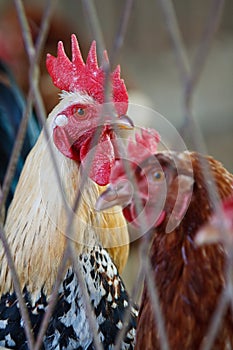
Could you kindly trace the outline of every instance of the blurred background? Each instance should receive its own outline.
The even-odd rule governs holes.
[[[152,108],[161,114],[178,129],[182,124],[184,115],[182,105],[183,93],[173,51],[162,12],[158,1],[140,0],[135,0],[133,6],[123,44],[115,62],[121,64],[122,75],[130,92],[130,102]],[[214,37],[209,54],[194,94],[193,105],[193,113],[199,124],[204,140],[207,152],[222,162],[228,170],[233,171],[233,20],[233,1],[227,0],[225,4],[218,30]],[[41,73],[40,84],[47,111],[48,113],[57,102],[57,91],[53,86],[45,68],[45,58],[47,51],[55,55],[57,40],[64,40],[66,51],[70,53],[70,34],[75,33],[78,37],[84,57],[86,57],[90,44],[95,37],[92,33],[90,20],[84,10],[81,1],[59,0],[57,4],[41,62]],[[5,0],[0,0],[0,58],[8,64],[23,92],[27,95],[28,89],[28,61],[24,48],[20,29],[13,1]],[[194,56],[202,35],[204,26],[208,16],[211,0],[173,0],[179,25],[190,61],[191,63]],[[111,53],[113,43],[125,4],[125,0],[96,0],[93,2],[96,7],[105,47]],[[34,40],[36,39],[42,16],[45,2],[41,1],[24,1]],[[136,124],[156,128],[156,121],[145,113],[134,118]],[[138,267],[130,266],[129,271]],[[130,279],[126,270],[126,280]]]
[[[135,0],[122,47],[116,61],[121,64],[122,75],[131,93],[131,102],[151,107],[168,119],[178,129],[183,117],[181,107],[182,97],[182,91],[174,56],[161,9],[157,1],[146,1]],[[214,38],[212,46],[194,96],[194,114],[200,125],[208,151],[225,163],[227,168],[233,170],[233,162],[230,155],[233,150],[233,23],[232,15],[233,11],[233,1],[227,0],[225,4],[219,28]],[[76,33],[80,41],[84,57],[93,38],[90,22],[85,13],[81,1],[59,0],[57,5],[42,62],[42,73],[41,84],[48,96],[46,102],[48,111],[55,105],[50,89],[54,92],[52,83],[49,90],[50,79],[47,74],[44,63],[46,52],[56,53],[56,42],[60,39],[66,41],[66,51],[70,50],[70,32]],[[12,1],[0,0],[0,58],[5,58],[15,73],[25,92],[28,87],[27,59],[25,55],[16,13]],[[174,5],[182,35],[191,61],[201,37],[211,2],[210,0],[175,0]],[[124,6],[125,0],[94,0],[105,45],[110,53]],[[45,3],[31,0],[25,2],[29,21],[35,38],[39,27]],[[149,126],[156,126],[144,116],[136,122]]]

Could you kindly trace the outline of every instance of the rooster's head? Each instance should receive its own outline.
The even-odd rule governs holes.
[[[107,75],[106,70],[103,66],[108,66],[107,52],[104,52],[103,65],[99,67],[97,62],[96,47],[95,40],[92,44],[85,64],[84,63],[76,36],[72,35],[71,39],[72,43],[72,61],[68,58],[64,50],[63,43],[59,41],[57,57],[54,57],[48,54],[46,63],[48,71],[53,81],[54,85],[63,91],[62,96],[67,102],[64,108],[55,113],[53,121],[53,139],[55,144],[59,151],[72,160],[83,163],[84,165],[88,163],[87,156],[93,146],[94,151],[91,155],[91,166],[89,170],[89,175],[98,185],[106,185],[109,181],[110,172],[118,155],[115,145],[116,127],[131,129],[133,125],[131,121],[126,115],[128,104],[128,95],[124,82],[120,77],[120,68],[118,65],[113,73],[109,74],[109,79],[111,87],[111,97],[109,102],[105,100],[106,83]]]

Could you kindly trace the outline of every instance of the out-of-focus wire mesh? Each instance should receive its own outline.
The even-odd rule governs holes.
[[[107,0],[59,1],[25,1],[15,0],[14,2],[0,1],[0,58],[8,64],[27,99],[27,105],[5,179],[1,187],[1,197],[4,201],[13,173],[24,135],[30,110],[35,109],[40,123],[44,123],[47,115],[58,101],[58,91],[52,84],[45,68],[45,56],[47,52],[56,54],[57,40],[63,40],[68,54],[70,49],[70,34],[76,33],[84,56],[86,57],[91,41],[96,39],[99,56],[105,47],[109,52],[110,64],[120,63],[122,74],[128,88],[130,102],[152,108],[160,113],[178,129],[188,148],[211,154],[222,162],[232,172],[233,166],[231,154],[233,143],[233,101],[232,97],[233,79],[233,24],[232,20],[233,2],[218,0],[198,1],[175,1],[167,0],[147,1],[131,0],[121,1]],[[130,293],[134,288],[141,266],[139,260],[140,242],[133,242],[130,257],[123,277]],[[156,128],[156,122],[145,114],[134,119],[135,125]],[[10,261],[10,250],[4,238],[4,233],[1,229],[1,238]],[[72,245],[68,246],[64,259],[74,254]],[[31,349],[38,349],[39,344],[30,339]],[[144,263],[144,273],[150,277],[148,265]],[[214,333],[210,331],[210,345]],[[216,317],[222,317],[220,309]],[[20,288],[16,291],[20,298]],[[165,341],[162,348],[167,349]],[[156,293],[152,301],[156,302]],[[27,330],[27,318],[24,324]],[[29,330],[26,336],[31,337]],[[39,335],[43,338],[43,332]]]

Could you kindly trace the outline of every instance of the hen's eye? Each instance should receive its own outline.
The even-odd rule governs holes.
[[[154,181],[162,181],[164,178],[164,173],[161,171],[157,171],[153,173],[152,176]]]
[[[73,110],[73,114],[77,115],[78,116],[84,116],[85,114],[85,109],[80,107],[74,107]]]

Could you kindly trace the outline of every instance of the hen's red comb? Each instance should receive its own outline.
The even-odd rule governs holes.
[[[160,142],[160,136],[156,130],[147,128],[140,128],[141,133],[135,133],[135,141],[129,138],[127,148],[127,156],[126,160],[131,163],[131,169],[136,169],[134,168],[149,157],[153,155],[157,152],[158,143]],[[124,162],[120,159],[120,160],[116,162],[111,173],[110,183],[118,183],[120,178],[125,178],[126,174],[125,166]]]
[[[80,91],[86,93],[87,93],[100,103],[104,103],[104,96],[105,74],[103,67],[98,65],[96,51],[96,42],[93,41],[87,57],[86,64],[84,63],[76,36],[74,34],[71,36],[72,54],[72,60],[69,59],[65,53],[63,44],[61,41],[58,43],[57,58],[49,54],[47,56],[46,63],[47,69],[52,79],[55,86],[62,90],[70,92]],[[120,67],[118,65],[111,75],[112,89],[112,98],[119,116],[127,112],[128,104],[128,95],[124,82],[120,77]],[[104,60],[107,61],[107,53],[104,51]]]
[[[158,144],[160,141],[160,136],[156,130],[147,128],[141,128],[141,135],[138,133],[135,134],[135,138],[136,142],[129,142],[127,149],[128,153],[129,159],[137,164],[143,161],[148,157],[156,153],[157,151]]]

